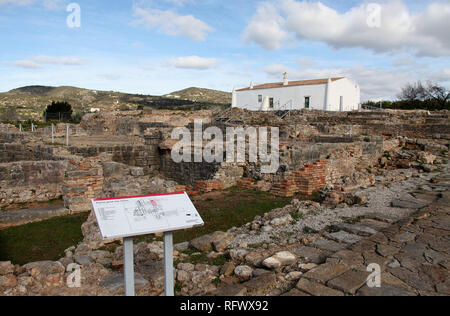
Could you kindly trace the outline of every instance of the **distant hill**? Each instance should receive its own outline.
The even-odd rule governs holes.
[[[188,100],[196,102],[208,102],[220,104],[231,104],[232,93],[222,91],[200,88],[192,87],[186,89],[174,92],[164,96],[164,97],[177,99]]]
[[[146,108],[193,109],[208,108],[230,103],[231,98],[231,94],[224,92],[206,89],[192,88],[172,93],[177,97],[131,94],[109,91],[99,91],[67,86],[58,87],[40,86],[28,86],[15,89],[4,93],[0,93],[0,113],[7,107],[14,107],[17,111],[21,119],[41,119],[46,106],[53,101],[66,101],[70,103],[74,109],[74,113],[82,113],[89,112],[91,108],[98,108],[104,111],[108,111],[121,110],[121,111],[142,109]]]

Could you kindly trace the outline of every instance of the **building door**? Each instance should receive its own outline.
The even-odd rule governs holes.
[[[310,97],[305,97],[305,109],[309,109],[310,107]]]
[[[274,98],[270,98],[269,101],[269,105],[270,109],[273,109],[274,107]]]
[[[342,96],[340,96],[340,112],[343,112],[344,108],[344,97]]]

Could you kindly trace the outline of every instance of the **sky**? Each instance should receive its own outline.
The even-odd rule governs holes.
[[[27,85],[72,86],[100,90],[159,95],[193,86],[228,91],[249,86],[251,80],[256,84],[281,81],[283,72],[288,72],[290,80],[313,79],[346,76],[360,85],[363,100],[394,99],[405,84],[419,80],[435,82],[450,88],[450,0],[433,1],[397,0],[373,1],[339,0],[327,1],[276,0],[270,1],[242,0],[123,0],[117,1],[95,0],[79,0],[75,2],[62,0],[0,0],[0,92]]]

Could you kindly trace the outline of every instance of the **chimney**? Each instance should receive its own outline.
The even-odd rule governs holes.
[[[254,85],[252,80],[250,84],[250,89],[254,89]]]
[[[284,86],[288,86],[289,85],[288,74],[286,71],[283,75],[283,84]]]

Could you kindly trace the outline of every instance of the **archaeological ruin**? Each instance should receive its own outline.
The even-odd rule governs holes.
[[[191,198],[238,187],[289,199],[288,205],[257,216],[243,227],[229,227],[228,231],[216,231],[175,245],[177,295],[237,296],[404,295],[450,295],[448,272],[450,268],[450,219],[448,154],[450,137],[449,112],[399,111],[326,112],[322,111],[254,112],[238,109],[222,111],[173,111],[163,110],[86,114],[79,125],[70,125],[69,146],[66,146],[66,124],[57,124],[53,143],[49,126],[33,131],[21,131],[13,125],[0,124],[0,230],[61,216],[91,212],[91,199],[186,191]],[[84,240],[65,251],[65,257],[55,260],[34,262],[23,265],[8,261],[0,262],[0,295],[123,295],[123,258],[121,241],[102,241],[92,213],[82,227]],[[214,126],[224,131],[231,127],[279,127],[279,170],[271,174],[261,172],[261,162],[174,162],[170,154],[176,141],[170,137],[174,128],[187,127],[194,133],[194,120],[202,120],[204,129]],[[135,244],[137,295],[161,295],[164,291],[161,240]],[[367,266],[373,263],[381,265],[384,288],[372,288],[367,285]],[[72,262],[81,266],[82,282],[80,288],[68,288],[66,281],[71,272],[66,269]],[[206,258],[203,262],[192,259],[196,256]]]

